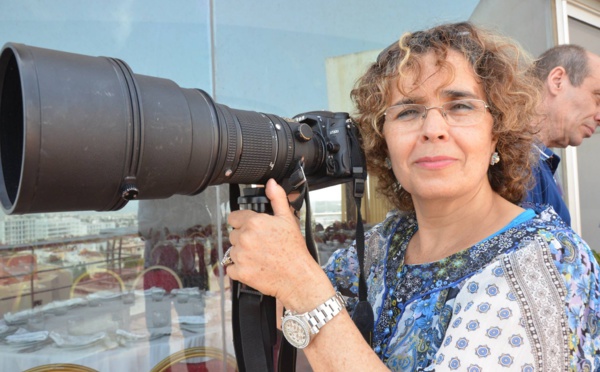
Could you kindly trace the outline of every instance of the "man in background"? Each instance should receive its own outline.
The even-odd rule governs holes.
[[[537,148],[540,154],[539,165],[533,169],[536,180],[535,187],[529,192],[525,201],[552,205],[555,210],[569,226],[571,221],[570,214],[564,201],[561,190],[554,177],[555,172],[561,159],[549,148],[563,148],[580,145],[584,139],[592,136],[600,122],[600,56],[592,53],[577,45],[559,45],[544,52],[536,62],[534,72],[543,84],[543,99],[540,107],[541,121],[537,124],[539,144]]]

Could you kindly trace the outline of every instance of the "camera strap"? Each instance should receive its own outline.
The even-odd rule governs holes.
[[[232,281],[232,324],[233,340],[239,372],[248,372],[257,371],[274,372],[274,359],[273,348],[277,341],[276,318],[276,303],[274,297],[264,295],[258,291],[238,281]],[[272,213],[268,199],[264,195],[264,189],[245,189],[245,191],[257,191],[250,195],[241,196],[239,186],[235,184],[230,184],[230,205],[232,211],[239,210],[240,204],[244,204],[257,212]]]
[[[364,226],[361,211],[361,201],[365,191],[365,185],[367,176],[366,163],[363,152],[360,149],[360,142],[354,130],[349,130],[352,147],[351,156],[353,165],[358,165],[353,167],[353,175],[354,181],[353,186],[353,190],[357,212],[357,221],[355,238],[357,254],[359,262],[359,301],[354,310],[352,317],[353,321],[371,348],[374,329],[374,316],[373,309],[367,298],[367,287],[364,269],[365,245]]]

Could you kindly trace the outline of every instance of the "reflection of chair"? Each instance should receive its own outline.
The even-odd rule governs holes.
[[[82,365],[70,364],[59,363],[57,364],[50,364],[36,367],[25,370],[24,372],[51,372],[55,371],[74,372],[99,372],[96,370]]]
[[[170,242],[161,242],[156,245],[151,251],[151,261],[153,265],[158,265],[165,266],[173,270],[177,270],[179,261],[179,253],[174,245]]]
[[[0,268],[0,277],[5,278],[11,277],[13,280],[4,281],[7,283],[30,280],[33,275],[33,279],[37,278],[37,257],[33,254],[29,253],[17,252],[7,259],[2,259],[2,268]]]
[[[183,274],[191,274],[195,272],[196,266],[196,259],[195,255],[196,251],[196,247],[195,244],[186,244],[181,250],[180,254],[181,266],[181,270]]]
[[[181,269],[181,275],[184,287],[197,287],[202,290],[206,290],[209,289],[208,280],[208,275],[204,257],[205,252],[204,249],[204,245],[200,242],[189,242],[182,248],[180,253]]]
[[[232,372],[237,371],[237,364],[236,359],[232,355],[226,354],[220,349],[209,347],[192,347],[175,353],[167,357],[152,368],[151,372],[198,372],[221,371],[224,362],[225,363],[227,372]],[[201,357],[202,361],[198,361]]]
[[[177,274],[171,269],[167,267],[159,265],[154,265],[145,269],[137,276],[132,285],[132,289],[147,289],[154,287],[159,287],[164,289],[168,292],[176,288],[182,288],[183,286],[181,281]],[[140,288],[140,283],[142,287]]]
[[[125,290],[125,287],[123,282],[119,275],[112,271],[107,269],[89,269],[79,276],[72,284],[70,292],[70,298],[73,298],[76,294],[85,295],[103,290],[115,290],[121,292]]]

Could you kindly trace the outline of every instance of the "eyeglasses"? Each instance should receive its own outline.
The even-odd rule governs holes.
[[[437,108],[450,126],[469,126],[478,124],[486,111],[489,107],[483,100],[475,99],[462,99],[447,102],[437,107],[430,107],[420,104],[402,104],[391,106],[385,111],[385,122],[397,123],[406,127],[421,124],[425,119],[429,111]]]

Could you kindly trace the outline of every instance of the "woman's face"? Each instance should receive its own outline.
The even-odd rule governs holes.
[[[395,176],[404,189],[412,194],[414,204],[431,200],[451,200],[463,198],[467,200],[481,190],[490,186],[487,176],[491,156],[495,149],[496,141],[492,137],[493,118],[487,109],[482,109],[475,122],[465,126],[451,126],[442,115],[441,110],[433,109],[428,111],[425,119],[421,119],[413,125],[407,125],[388,115],[384,124],[383,131]],[[438,107],[448,102],[463,99],[471,99],[486,100],[482,85],[476,79],[471,67],[464,57],[457,52],[449,51],[447,60],[454,72],[454,80],[448,81],[451,72],[438,68],[434,54],[425,55],[421,76],[404,79],[400,83],[407,94],[403,96],[395,83],[389,101],[389,106],[405,103],[423,104],[428,107]],[[460,115],[464,106],[451,106]],[[412,115],[411,111],[405,111],[406,115]]]

